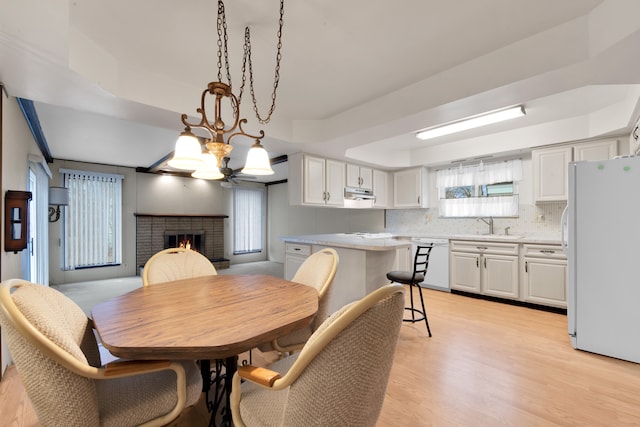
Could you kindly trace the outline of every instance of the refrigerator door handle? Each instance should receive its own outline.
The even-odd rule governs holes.
[[[564,252],[567,253],[568,245],[568,205],[567,205],[564,210],[561,217],[561,245]]]

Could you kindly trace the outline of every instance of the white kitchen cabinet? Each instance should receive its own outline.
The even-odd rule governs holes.
[[[373,187],[373,169],[369,167],[352,164],[346,164],[346,185],[350,187],[355,187],[359,188],[372,189]]]
[[[393,208],[424,208],[428,207],[427,180],[427,172],[424,167],[407,169],[394,172],[393,192],[394,202]]]
[[[480,255],[475,253],[470,253],[451,251],[450,254],[450,288],[475,293],[481,293],[480,282]]]
[[[375,197],[374,202],[374,207],[381,208],[385,208],[389,207],[390,195],[390,180],[389,173],[381,170],[374,169],[372,173],[373,181],[373,193]]]
[[[345,184],[345,163],[339,161],[303,154],[297,153],[289,156],[289,201],[291,205],[343,206],[343,195]]]
[[[504,298],[517,299],[519,295],[518,257],[519,245],[507,243],[474,241],[460,241],[452,240],[450,244],[450,284],[452,289]]]
[[[569,146],[563,146],[551,148],[541,149],[532,151],[532,157],[534,188],[534,202],[549,201],[567,200],[568,194],[568,165],[572,158],[573,147]]]
[[[567,261],[560,245],[550,245],[524,244],[522,253],[522,279],[523,299],[528,302],[563,308],[567,307],[567,286],[568,270]]]
[[[294,243],[285,243],[285,280],[291,280],[299,268],[311,253],[311,245]]]
[[[618,145],[617,140],[609,140],[605,141],[586,142],[574,145],[573,159],[574,161],[597,160],[611,159],[618,155]]]
[[[613,158],[618,154],[617,140],[607,140],[603,141],[593,141],[570,145],[564,145],[532,150],[533,179],[534,202],[556,201],[566,201],[568,197],[568,165],[570,161],[601,160]]]

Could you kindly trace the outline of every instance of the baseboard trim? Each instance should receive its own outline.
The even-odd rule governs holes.
[[[555,307],[514,300],[479,294],[468,292],[452,289],[450,293],[454,294],[484,300],[528,308],[543,311],[566,315],[568,311],[564,308]]]

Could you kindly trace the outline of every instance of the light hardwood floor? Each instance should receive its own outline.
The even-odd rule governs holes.
[[[640,365],[571,349],[567,334],[565,316],[430,290],[426,291],[429,316],[433,337],[428,338],[424,324],[403,324],[385,400],[377,426],[640,426]],[[7,376],[0,385],[0,426],[33,426],[34,418],[18,378]]]

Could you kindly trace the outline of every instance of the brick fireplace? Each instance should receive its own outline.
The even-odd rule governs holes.
[[[229,217],[225,215],[170,215],[136,214],[136,264],[141,268],[153,254],[168,247],[176,247],[183,241],[190,240],[193,249],[197,250],[210,259],[217,269],[229,268],[229,260],[224,258],[224,220]]]

